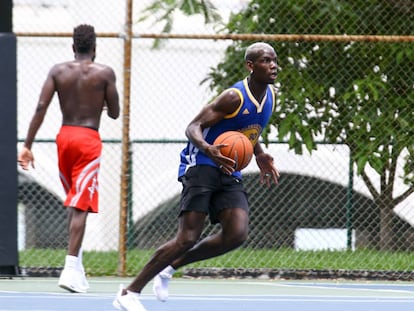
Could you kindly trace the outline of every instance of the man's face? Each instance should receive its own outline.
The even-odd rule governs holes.
[[[254,61],[250,61],[249,67],[255,79],[261,82],[269,84],[273,84],[277,76],[277,70],[278,66],[277,63],[277,57],[275,51],[272,49],[264,49],[258,58]]]

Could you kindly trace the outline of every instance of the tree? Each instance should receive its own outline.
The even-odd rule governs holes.
[[[139,19],[138,22],[155,18],[154,23],[163,23],[162,32],[170,33],[173,27],[174,21],[174,12],[179,11],[188,16],[200,14],[203,15],[205,24],[214,23],[221,23],[221,18],[216,8],[210,0],[154,0],[151,4],[144,9],[143,14]],[[159,48],[161,40],[157,39],[154,43],[155,48]]]
[[[414,129],[413,125],[414,109],[414,48],[412,44],[403,43],[329,42],[271,42],[279,56],[280,70],[278,80],[279,101],[277,111],[271,122],[277,129],[278,139],[289,141],[289,146],[300,154],[304,145],[310,151],[316,149],[316,139],[330,143],[341,143],[349,146],[351,158],[380,210],[380,249],[392,249],[394,234],[392,224],[393,208],[414,192]],[[253,0],[245,10],[232,16],[226,28],[229,33],[348,34],[409,35],[414,27],[414,13],[412,1],[360,0],[338,1],[315,0],[279,1]],[[208,78],[212,89],[220,91],[222,86],[229,85],[244,74],[242,50],[252,42],[235,42],[227,49],[224,61],[212,70]],[[404,159],[404,181],[408,187],[403,194],[394,195],[397,167],[397,162]],[[370,166],[378,175],[380,187],[375,187],[375,182],[366,172]]]
[[[277,110],[271,121],[277,130],[278,139],[288,142],[290,147],[300,154],[304,145],[310,151],[317,149],[316,140],[323,140],[328,143],[341,143],[349,146],[351,158],[380,210],[380,249],[391,249],[393,244],[392,209],[414,192],[414,130],[413,126],[414,106],[414,45],[405,43],[327,42],[301,42],[271,42],[279,55],[280,69],[277,88],[279,100]],[[224,31],[230,33],[305,34],[330,34],[411,35],[414,28],[414,8],[411,0],[351,0],[345,1],[327,0],[252,0],[246,9],[232,15]],[[212,90],[219,92],[245,74],[243,63],[243,50],[251,41],[235,42],[227,48],[224,60],[214,68],[204,82],[209,82]],[[207,17],[216,12],[210,1],[194,0],[155,0],[148,12],[163,11],[166,22],[165,32],[171,30],[173,10],[178,9],[191,15],[202,12]],[[403,160],[404,174],[403,179],[407,187],[405,193],[394,195],[394,188],[397,177],[397,162]],[[373,179],[366,173],[370,166],[378,175],[380,187],[376,187]],[[270,126],[263,134],[266,143]],[[195,4],[198,9],[191,9]]]

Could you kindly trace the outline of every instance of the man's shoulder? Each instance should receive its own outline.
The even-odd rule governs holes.
[[[230,89],[235,88],[239,89],[244,88],[245,84],[245,82],[243,82],[247,79],[242,79],[244,80],[240,80],[234,83],[234,84],[230,86]]]
[[[67,61],[65,62],[57,63],[53,65],[50,69],[50,73],[53,75],[63,71],[67,69],[70,65],[73,62],[69,61]]]
[[[59,69],[60,68],[74,67],[83,66],[86,64],[84,62],[83,64],[75,60],[70,60],[72,61],[67,61],[59,63],[57,63],[51,67],[53,68],[51,69],[55,68]],[[100,63],[92,62],[86,65],[94,69],[101,70],[113,70],[110,66]]]
[[[52,66],[52,70],[54,68],[63,68],[68,66],[72,63],[74,62],[72,61],[67,61],[63,62],[57,63]]]
[[[112,70],[114,69],[110,66],[105,64],[99,63],[98,63],[95,62],[91,64],[97,69],[104,70],[114,71]]]
[[[100,75],[98,76],[104,77],[108,79],[112,79],[115,75],[113,68],[107,65],[99,63],[92,63],[91,66],[93,69],[94,73]]]

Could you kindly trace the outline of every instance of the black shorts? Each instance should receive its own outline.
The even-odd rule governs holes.
[[[181,179],[183,187],[180,205],[180,217],[184,211],[197,211],[209,214],[211,223],[215,224],[219,222],[218,217],[219,213],[224,209],[231,208],[241,208],[248,212],[248,198],[241,179],[225,174],[218,168],[206,165],[199,165],[188,169],[186,173]]]

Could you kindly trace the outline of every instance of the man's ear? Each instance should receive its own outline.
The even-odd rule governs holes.
[[[248,71],[251,72],[253,71],[253,62],[250,60],[246,60],[246,63],[245,64]]]

